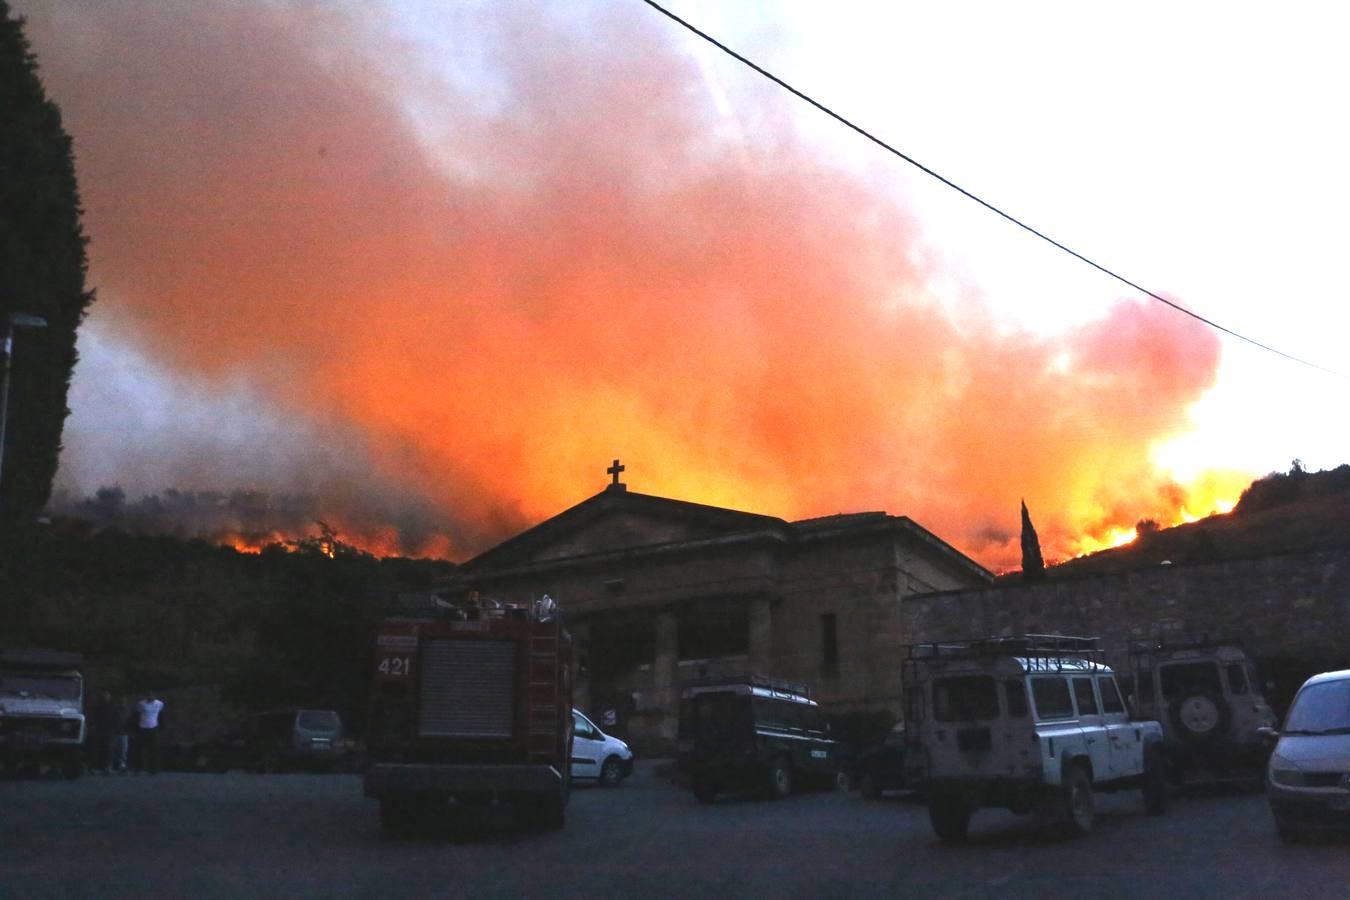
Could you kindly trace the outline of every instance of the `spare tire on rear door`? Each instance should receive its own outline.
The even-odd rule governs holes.
[[[1231,711],[1223,697],[1205,689],[1194,689],[1183,692],[1179,699],[1171,704],[1169,712],[1171,722],[1183,739],[1198,743],[1210,741],[1226,733],[1231,717]]]

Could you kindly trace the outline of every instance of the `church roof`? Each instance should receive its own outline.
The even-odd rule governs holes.
[[[623,551],[646,552],[704,545],[711,540],[794,542],[824,540],[885,530],[897,530],[928,551],[982,580],[993,581],[992,573],[910,519],[876,511],[832,515],[789,522],[782,518],[627,491],[625,486],[617,483],[463,563],[460,571],[465,574],[486,573]]]
[[[743,532],[761,532],[767,529],[788,531],[789,524],[781,518],[632,492],[621,484],[613,484],[604,490],[465,562],[461,568],[469,572],[489,570],[509,566],[535,558],[537,554],[600,521],[617,514],[640,517],[678,527],[679,540],[695,540]],[[628,546],[667,542],[656,540],[642,540],[639,534]]]

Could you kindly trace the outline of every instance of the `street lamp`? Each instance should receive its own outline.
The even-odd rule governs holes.
[[[7,327],[3,345],[3,374],[0,378],[0,479],[2,479],[5,448],[8,396],[14,332],[16,328],[29,328],[34,329],[47,327],[47,321],[42,317],[20,313],[9,313]]]

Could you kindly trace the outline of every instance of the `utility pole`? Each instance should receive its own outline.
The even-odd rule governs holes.
[[[0,488],[3,484],[3,467],[6,444],[6,433],[8,398],[14,333],[17,328],[47,328],[47,321],[42,317],[19,313],[9,313],[3,345],[3,373],[0,377]]]

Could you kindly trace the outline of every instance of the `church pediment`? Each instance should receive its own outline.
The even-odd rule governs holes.
[[[527,561],[538,561],[594,554],[622,549],[671,543],[708,536],[707,528],[698,528],[698,523],[628,511],[616,510],[605,514],[566,534],[559,534],[555,540],[534,549]]]
[[[783,519],[617,490],[607,490],[513,538],[466,563],[466,569],[495,569],[643,547],[664,545],[786,526]]]

